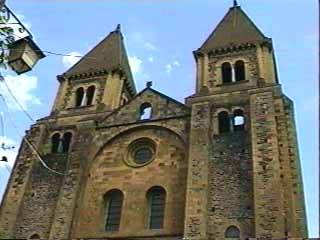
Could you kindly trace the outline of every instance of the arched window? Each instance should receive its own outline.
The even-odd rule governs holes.
[[[93,104],[93,102],[95,91],[95,86],[91,86],[87,89],[86,94],[86,98],[87,96],[86,102],[87,100],[86,105],[88,105],[88,106]]]
[[[62,142],[63,150],[61,151],[66,152],[70,151],[69,150],[69,148],[71,141],[72,137],[72,133],[70,132],[66,132],[63,136]]]
[[[230,121],[228,112],[224,111],[223,111],[219,113],[218,116],[219,129],[219,133],[223,133],[230,132]]]
[[[233,226],[230,226],[230,228],[229,226],[225,232],[225,237],[228,238],[240,238],[240,231],[237,227]]]
[[[41,235],[36,234],[32,234],[34,235],[31,235],[29,239],[41,239],[40,236]]]
[[[149,209],[149,219],[148,223],[149,229],[162,229],[164,224],[165,203],[166,201],[166,194],[165,190],[161,187],[156,186],[158,187],[153,187],[147,192],[147,196]]]
[[[245,65],[243,61],[242,60],[238,60],[235,64],[235,76],[236,82],[239,81],[245,80]]]
[[[106,219],[105,230],[108,231],[118,231],[120,226],[121,219],[121,215],[123,199],[123,194],[120,190],[114,189],[105,194],[104,198],[105,202]]]
[[[82,104],[84,96],[84,89],[81,87],[77,89],[76,92],[76,96],[75,103],[76,101],[75,105],[76,107],[80,107]]]
[[[151,119],[152,111],[152,107],[150,103],[143,103],[140,107],[140,120],[146,120]]]
[[[232,68],[230,63],[226,62],[224,63],[223,63],[221,67],[222,75],[222,79],[223,83],[231,83],[232,81]]]
[[[60,139],[60,135],[59,133],[55,133],[51,138],[51,152],[54,153],[58,153],[59,151]]]
[[[234,111],[233,116],[233,130],[236,131],[244,131],[245,129],[245,118],[242,110],[238,109]]]

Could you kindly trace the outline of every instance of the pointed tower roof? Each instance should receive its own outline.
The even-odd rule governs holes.
[[[120,25],[117,25],[116,29],[112,32],[91,50],[74,65],[63,74],[64,77],[71,78],[78,78],[78,77],[90,75],[98,73],[109,72],[120,70],[125,74],[127,79],[127,83],[133,92],[136,93],[135,85],[133,79],[132,73],[130,67],[128,57],[126,52],[120,27]]]
[[[238,45],[248,43],[253,43],[263,41],[268,39],[258,28],[250,19],[244,11],[238,6],[236,1],[234,1],[234,6],[230,8],[228,12],[220,22],[215,29],[201,47],[200,50],[211,50],[216,48],[225,47],[231,45]]]

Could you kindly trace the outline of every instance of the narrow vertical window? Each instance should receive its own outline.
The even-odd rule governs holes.
[[[112,190],[107,193],[106,194],[104,198],[105,202],[106,218],[105,230],[108,231],[118,231],[120,226],[121,219],[121,215],[123,200],[123,193],[119,190]]]
[[[88,106],[93,104],[93,102],[95,91],[95,86],[91,86],[87,89],[86,94],[87,97],[86,102],[87,100],[86,105],[88,105]]]
[[[240,231],[237,227],[233,226],[230,226],[230,228],[229,226],[225,232],[225,237],[228,238],[240,238]]]
[[[72,133],[68,132],[63,135],[62,144],[63,149],[62,152],[68,152],[69,150],[70,145],[72,137]]]
[[[223,133],[230,132],[230,121],[228,112],[224,111],[223,111],[218,114],[219,133]]]
[[[152,111],[152,107],[150,103],[143,103],[140,108],[140,118],[138,119],[142,120],[146,120],[151,119]]]
[[[165,190],[161,187],[153,187],[148,191],[147,196],[149,208],[149,220],[148,225],[149,223],[149,229],[162,229],[164,224],[165,203],[166,201],[166,194]]]
[[[77,89],[76,92],[75,106],[78,107],[80,107],[82,104],[84,96],[84,89],[81,87]]]
[[[221,67],[222,75],[222,82],[225,83],[231,83],[232,81],[232,68],[230,63],[226,62],[224,63],[223,63]]]
[[[58,153],[59,146],[60,142],[60,135],[59,133],[55,133],[51,138],[51,152],[54,153]]]
[[[243,111],[239,109],[238,109],[234,111],[233,116],[233,130],[236,131],[244,131],[245,129],[245,119]]]
[[[235,74],[236,82],[239,81],[245,80],[245,65],[243,61],[240,60],[235,63]]]

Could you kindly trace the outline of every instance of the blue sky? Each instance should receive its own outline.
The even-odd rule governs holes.
[[[86,0],[7,0],[7,4],[31,30],[38,44],[43,50],[67,54],[83,55],[94,46],[120,23],[138,89],[142,89],[147,81],[153,81],[154,88],[180,101],[194,92],[195,78],[195,63],[192,52],[200,46],[224,15],[232,4],[232,0],[171,0],[140,1],[134,0],[120,1]],[[273,38],[276,54],[280,81],[286,94],[295,102],[295,109],[306,199],[310,237],[318,237],[319,202],[318,181],[319,170],[318,163],[318,88],[317,10],[316,1],[306,0],[240,0],[240,4],[265,35]],[[13,72],[7,71],[3,73],[11,87],[25,108],[37,119],[49,114],[58,86],[56,75],[64,73],[78,58],[48,55],[38,63],[32,72],[17,77]],[[19,129],[17,134],[5,115],[6,134],[5,138],[8,145],[14,145],[18,148],[24,131],[28,129],[31,123],[13,102],[8,98],[10,110]],[[0,162],[0,199],[9,176],[8,166]],[[5,151],[12,165],[16,151]],[[0,92],[7,96],[2,85]],[[3,112],[3,104],[0,104],[0,112]]]

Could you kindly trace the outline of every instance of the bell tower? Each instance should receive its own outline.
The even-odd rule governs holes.
[[[255,237],[281,238],[286,237],[307,237],[307,232],[303,190],[297,144],[292,101],[284,95],[278,80],[274,50],[271,38],[266,37],[250,19],[235,0],[234,4],[200,48],[194,52],[197,67],[196,86],[196,93],[187,99],[187,103],[192,109],[190,136],[188,180],[185,227],[185,238],[190,239],[220,239],[232,237],[246,238]]]
[[[64,73],[58,76],[58,80],[60,84],[59,88],[52,111],[53,115],[62,114],[72,114],[108,111],[111,111],[123,105],[136,94],[135,86],[123,40],[120,25],[113,31],[74,65]]]

